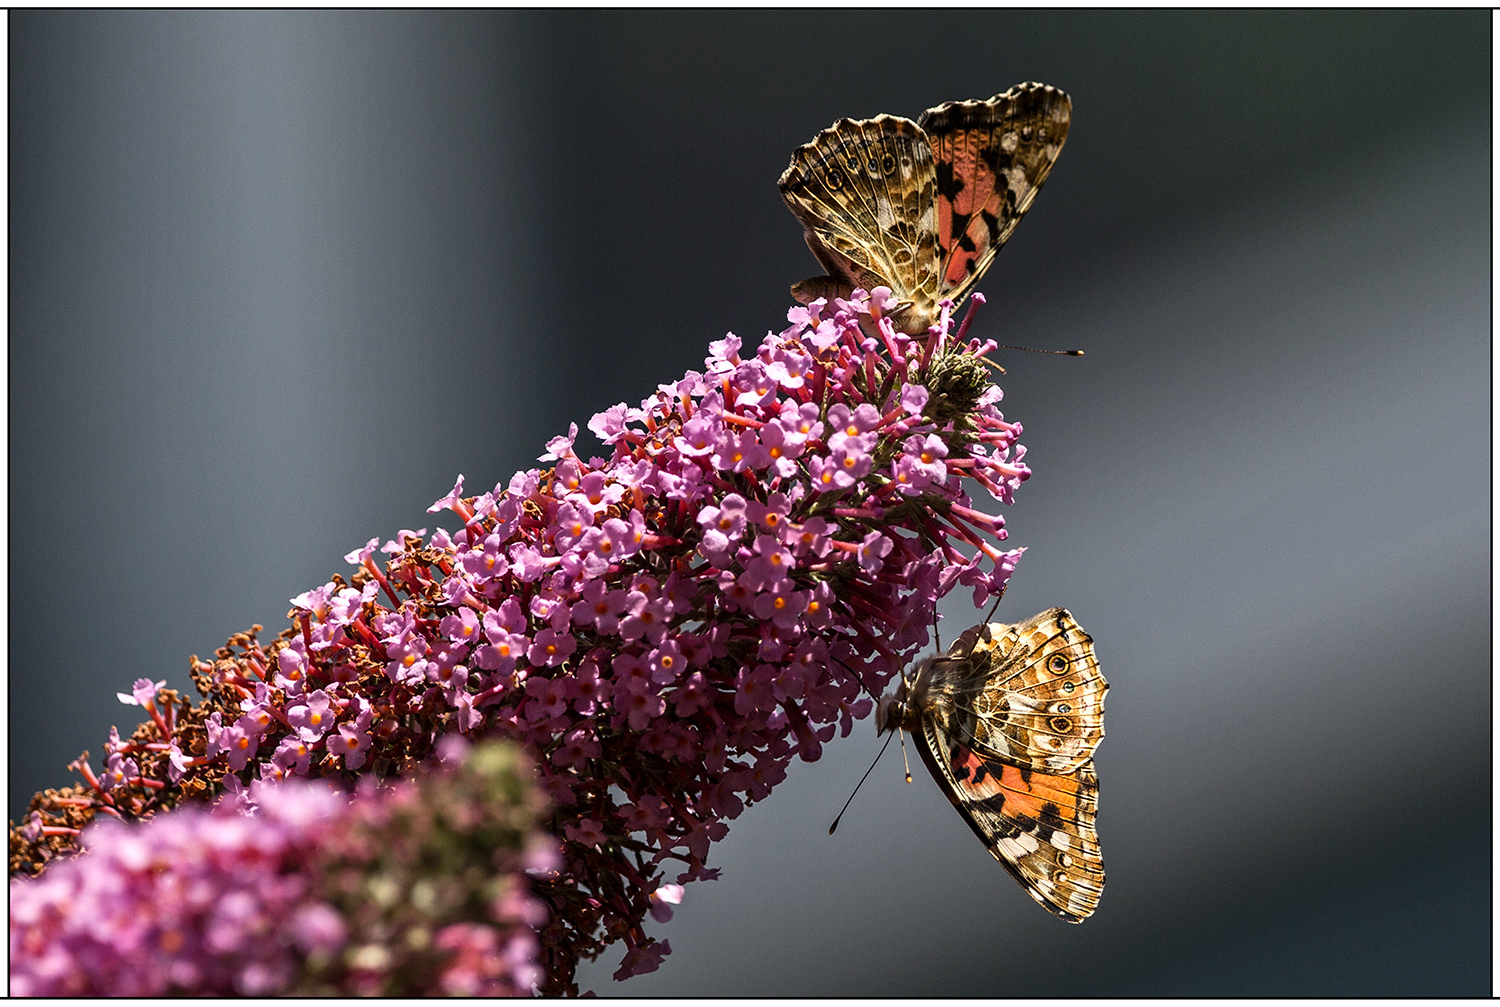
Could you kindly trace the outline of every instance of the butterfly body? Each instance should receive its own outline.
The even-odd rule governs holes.
[[[950,298],[956,307],[967,296],[1026,212],[1061,150],[1070,123],[1071,103],[1066,93],[1046,85],[1027,82],[986,101],[949,102],[926,111],[916,122],[887,114],[868,120],[842,119],[793,153],[790,165],[778,183],[783,199],[802,223],[809,248],[828,273],[793,285],[793,297],[805,305],[818,297],[847,296],[855,288],[889,287],[899,303],[891,314],[901,332],[921,336],[939,319],[941,301]]]
[[[1069,922],[1080,922],[1096,909],[1105,879],[1095,823],[1098,787],[1092,756],[1103,736],[1103,705],[1108,686],[1098,667],[1091,640],[1065,609],[1051,609],[1019,624],[983,624],[964,632],[945,654],[922,659],[882,701],[876,717],[879,731],[909,730],[933,778],[986,847],[1040,905]]]

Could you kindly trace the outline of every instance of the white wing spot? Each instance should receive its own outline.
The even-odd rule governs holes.
[[[1037,840],[1034,836],[1027,834],[1022,834],[1016,837],[1006,837],[999,840],[996,845],[1004,853],[1014,859],[1019,859],[1028,854],[1035,852],[1039,845]]]

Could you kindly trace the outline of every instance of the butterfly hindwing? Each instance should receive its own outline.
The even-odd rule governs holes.
[[[1064,92],[1046,85],[1027,82],[985,101],[949,102],[926,111],[917,122],[927,136],[936,167],[938,235],[941,262],[939,298],[949,297],[961,303],[1012,233],[1046,179],[1064,144],[1070,123],[1071,101]]]
[[[1015,766],[953,741],[931,718],[924,718],[917,748],[932,775],[984,845],[1039,904],[1068,922],[1081,922],[1097,909],[1105,879],[1096,828],[1098,784],[1091,760],[1068,775],[1049,775]]]

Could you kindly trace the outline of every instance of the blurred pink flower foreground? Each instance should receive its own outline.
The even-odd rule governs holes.
[[[746,354],[735,335],[713,343],[704,369],[660,388],[637,409],[618,404],[588,424],[613,454],[585,460],[573,450],[577,427],[550,442],[537,468],[477,496],[464,496],[462,480],[432,508],[457,514],[459,530],[403,532],[379,549],[377,538],[348,557],[359,571],[294,598],[293,625],[267,646],[245,633],[193,672],[205,702],[195,707],[146,679],[124,701],[142,705],[151,717],[127,742],[112,738],[102,778],[80,762],[89,786],[38,798],[26,827],[12,830],[12,871],[34,872],[71,842],[71,830],[96,810],[131,816],[224,789],[226,778],[410,774],[446,734],[515,738],[531,752],[552,814],[542,823],[561,842],[557,869],[533,881],[546,915],[539,929],[543,993],[576,993],[575,966],[617,940],[627,945],[616,979],[657,969],[669,946],[644,932],[645,916],[667,919],[688,883],[717,876],[705,859],[732,819],[773,790],[794,757],[813,762],[825,742],[871,712],[872,698],[927,643],[938,599],[961,583],[981,606],[1002,591],[1021,551],[1000,552],[1004,521],[974,506],[965,478],[1005,503],[1029,472],[982,358],[995,347],[950,334],[949,316],[923,340],[897,333],[882,313],[893,304],[881,287],[872,294],[789,311],[790,326]]]
[[[529,895],[522,870],[556,868],[552,845],[524,826],[535,814],[528,769],[513,749],[491,744],[464,754],[449,743],[447,768],[377,790],[369,787],[354,800],[322,780],[255,785],[214,809],[188,807],[134,827],[111,821],[87,830],[85,854],[57,864],[39,879],[12,881],[10,907],[10,993],[17,996],[304,995],[511,995],[530,992],[540,978],[533,927],[547,911]],[[370,898],[367,892],[414,892],[420,885],[424,898]]]

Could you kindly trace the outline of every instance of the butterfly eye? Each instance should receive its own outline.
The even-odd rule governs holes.
[[[826,174],[826,183],[830,191],[836,192],[844,188],[845,180],[843,172],[837,169],[831,169]]]
[[[893,174],[896,169],[896,159],[892,154],[886,153],[882,159],[880,165],[882,174],[889,175]]]
[[[1068,669],[1069,663],[1068,659],[1062,655],[1054,655],[1049,658],[1047,665],[1048,669],[1054,674],[1060,675],[1065,673]]]
[[[1075,690],[1075,686],[1072,681],[1062,683],[1062,688],[1065,693],[1071,693]]]
[[[1068,717],[1060,716],[1055,716],[1049,719],[1049,724],[1055,734],[1065,734],[1071,732],[1073,727],[1073,723]]]
[[[1062,703],[1057,706],[1058,712],[1063,713],[1071,712],[1071,705],[1067,703]]]

